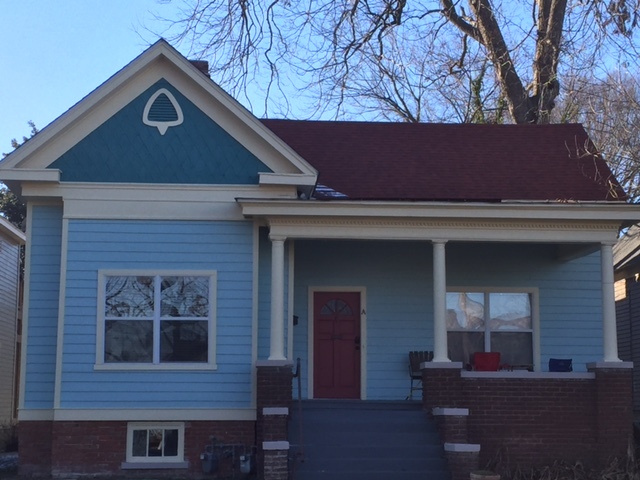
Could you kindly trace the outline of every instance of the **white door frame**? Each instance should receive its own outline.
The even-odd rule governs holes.
[[[360,294],[360,381],[360,399],[366,400],[367,374],[367,366],[366,362],[367,354],[367,334],[366,321],[367,317],[366,296],[366,287],[360,286],[311,286],[308,290],[308,369],[307,367],[308,375],[308,398],[313,400],[314,396],[313,376],[314,372],[314,299],[315,292],[355,292]]]

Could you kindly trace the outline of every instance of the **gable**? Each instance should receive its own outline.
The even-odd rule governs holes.
[[[72,182],[163,183],[174,184],[258,184],[259,173],[272,173],[271,169],[250,152],[165,79],[161,79],[128,104],[47,167],[61,170],[61,181]],[[163,93],[162,88],[171,93],[173,99]],[[174,98],[177,105],[171,104]]]

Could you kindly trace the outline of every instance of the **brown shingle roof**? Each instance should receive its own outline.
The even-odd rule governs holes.
[[[318,183],[346,195],[349,199],[380,200],[475,201],[525,200],[530,201],[612,201],[625,199],[623,191],[602,159],[591,153],[594,149],[581,125],[573,124],[535,125],[508,125],[340,122],[280,120],[269,119],[262,122],[319,171]]]

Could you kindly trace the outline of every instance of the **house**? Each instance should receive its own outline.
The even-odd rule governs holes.
[[[258,120],[162,39],[0,163],[0,177],[28,202],[24,341],[19,419],[21,475],[138,475],[142,469],[154,469],[154,475],[201,475],[211,435],[224,444],[257,447],[261,479],[286,479],[288,448],[286,425],[292,393],[292,363],[301,358],[302,397],[403,401],[408,392],[407,356],[411,350],[433,350],[433,361],[423,364],[424,408],[437,419],[451,465],[478,465],[502,451],[514,465],[533,466],[556,459],[598,462],[625,452],[631,429],[631,364],[618,359],[611,250],[622,227],[640,220],[640,207],[626,203],[621,189],[579,125],[454,125]],[[466,371],[471,354],[478,350],[500,352],[504,371]],[[548,372],[549,358],[572,358],[574,372]]]
[[[634,363],[633,375],[633,401],[634,419],[640,415],[640,369],[635,367],[640,364],[640,326],[637,321],[640,313],[640,284],[638,280],[640,273],[640,228],[636,224],[625,232],[613,249],[614,257],[614,268],[617,330],[620,358]]]
[[[18,354],[20,343],[19,315],[20,307],[20,251],[25,242],[25,235],[8,221],[0,215],[0,386],[0,429],[16,420],[17,408],[17,392]]]

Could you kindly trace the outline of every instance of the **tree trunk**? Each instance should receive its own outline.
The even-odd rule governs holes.
[[[559,55],[559,47],[562,37],[562,31],[566,9],[566,0],[537,0],[539,10],[537,23],[538,29],[538,37],[536,41],[536,51],[533,66],[534,81],[533,86],[533,92],[534,106],[538,123],[549,123],[550,112],[555,105],[555,100],[559,93],[559,83],[557,77],[557,71]]]

